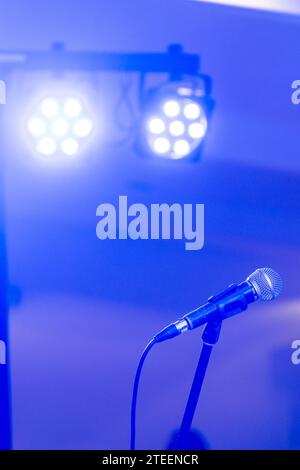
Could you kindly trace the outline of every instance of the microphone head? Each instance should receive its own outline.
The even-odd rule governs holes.
[[[277,272],[270,268],[259,268],[252,273],[246,280],[251,283],[257,295],[259,300],[268,301],[275,299],[282,292],[283,286],[283,282],[281,276]]]

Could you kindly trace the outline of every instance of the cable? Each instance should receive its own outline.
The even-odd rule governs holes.
[[[119,99],[118,99],[113,112],[115,121],[121,131],[131,132],[135,125],[137,119],[132,101],[130,95],[131,90],[132,86],[132,80],[126,78],[121,84],[121,93]],[[122,108],[127,111],[129,120],[130,120],[130,124],[128,125],[124,123],[124,120],[122,120]]]
[[[135,377],[132,397],[131,410],[131,433],[130,450],[135,450],[135,446],[136,424],[136,410],[138,390],[140,378],[144,362],[149,352],[156,343],[154,337],[148,344],[144,350],[142,354],[137,368]]]

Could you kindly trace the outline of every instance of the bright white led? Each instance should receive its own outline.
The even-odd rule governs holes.
[[[183,122],[178,120],[171,122],[171,123],[169,127],[170,134],[174,136],[181,136],[185,131],[185,126]]]
[[[59,108],[59,106],[58,101],[54,98],[45,98],[41,103],[41,110],[44,116],[48,118],[52,118],[56,116],[58,112]]]
[[[90,119],[86,118],[82,118],[75,123],[74,128],[74,132],[78,137],[82,138],[86,137],[92,132],[93,128],[93,121]]]
[[[175,159],[176,157],[179,158],[188,155],[190,152],[190,145],[187,140],[181,139],[179,140],[178,140],[174,143],[174,147]]]
[[[155,139],[153,146],[156,153],[160,154],[164,154],[168,152],[170,148],[170,143],[168,139],[163,137],[158,137],[160,138]]]
[[[61,147],[62,151],[67,155],[71,156],[76,154],[79,148],[79,144],[77,140],[73,138],[70,138],[66,139],[62,142]]]
[[[163,109],[166,116],[171,117],[176,117],[180,112],[180,106],[178,102],[174,100],[169,100],[171,101],[168,101],[164,104]]]
[[[201,111],[200,106],[196,103],[188,103],[184,108],[184,114],[187,119],[193,120],[199,118]]]
[[[55,153],[57,148],[55,140],[46,137],[37,142],[37,151],[41,154],[49,156],[54,154]]]
[[[64,106],[64,112],[67,117],[71,118],[75,118],[79,116],[81,112],[82,108],[82,106],[79,100],[75,98],[68,98],[65,103]]]
[[[62,118],[55,120],[52,125],[52,131],[54,135],[58,137],[62,137],[66,135],[69,129],[69,125],[67,121],[64,119],[60,119]]]
[[[38,137],[42,136],[45,133],[46,129],[46,125],[44,121],[41,118],[37,117],[33,117],[28,121],[27,126],[29,131],[33,136]]]
[[[149,123],[148,127],[150,132],[154,134],[160,134],[164,132],[165,128],[165,124],[163,120],[159,118],[154,118],[150,120]]]
[[[188,131],[191,138],[196,139],[200,139],[204,136],[206,131],[206,127],[205,123],[201,122],[195,122],[189,125],[189,129]]]

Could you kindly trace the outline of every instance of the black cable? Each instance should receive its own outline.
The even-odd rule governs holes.
[[[140,378],[144,362],[149,352],[152,348],[156,342],[154,338],[148,343],[142,354],[137,368],[135,377],[132,397],[131,410],[131,433],[130,450],[135,450],[135,446],[136,424],[136,410],[138,390]]]

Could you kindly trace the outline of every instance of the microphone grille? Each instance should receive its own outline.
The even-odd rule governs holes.
[[[246,280],[251,283],[257,294],[259,299],[265,301],[269,301],[275,299],[281,292],[283,288],[283,282],[281,276],[277,272],[270,268],[259,268],[252,273]]]

